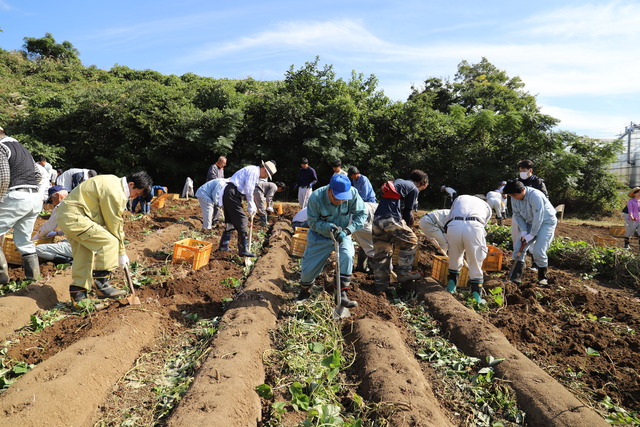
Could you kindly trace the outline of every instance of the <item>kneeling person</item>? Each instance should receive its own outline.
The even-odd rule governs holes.
[[[347,298],[346,291],[350,285],[353,266],[354,246],[350,235],[363,227],[366,220],[367,214],[364,203],[356,190],[345,175],[337,174],[332,177],[329,185],[318,189],[310,196],[307,208],[308,223],[310,229],[307,235],[307,246],[302,259],[301,288],[297,301],[305,301],[310,295],[310,288],[317,277],[322,271],[331,253],[334,249],[332,234],[339,243],[341,298],[343,307],[355,307],[358,303]]]

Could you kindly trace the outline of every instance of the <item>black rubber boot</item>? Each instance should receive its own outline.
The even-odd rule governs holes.
[[[230,250],[229,245],[232,235],[233,231],[225,230],[222,234],[218,251],[228,251]]]
[[[117,289],[110,285],[109,281],[110,275],[110,271],[98,270],[93,270],[93,281],[96,287],[96,293],[99,298],[116,298],[121,297],[126,295],[126,291],[119,289]]]
[[[360,272],[365,272],[365,263],[367,259],[367,255],[361,247],[358,248],[357,256],[357,260],[356,264],[355,271]]]
[[[629,249],[630,247],[630,239],[626,237],[624,239],[624,249]]]
[[[350,308],[357,307],[358,305],[357,301],[350,300],[347,296],[346,291],[344,288],[341,292],[341,306],[343,307]]]
[[[423,277],[418,273],[411,273],[410,271],[404,272],[396,271],[397,277],[397,281],[403,283],[401,282],[405,282],[417,280],[421,279]]]
[[[497,220],[498,225],[501,226],[503,225],[503,219],[501,218],[496,218]]]
[[[261,219],[261,224],[264,226],[268,226],[268,215],[265,214],[264,216],[261,216],[260,221]]]
[[[22,254],[22,263],[23,269],[25,273],[25,280],[38,280],[40,277],[40,271],[39,266],[38,257],[36,253],[30,254]]]
[[[483,289],[483,282],[480,278],[480,280],[476,279],[477,280],[470,280],[470,284],[473,298],[474,298],[477,303],[482,304],[486,304],[486,299],[485,301],[482,297]]]
[[[248,250],[248,235],[245,233],[239,233],[238,238],[238,244],[239,254],[240,256],[249,257],[256,257],[256,255]]]
[[[310,292],[311,287],[313,284],[313,282],[309,283],[302,283],[301,281],[301,289],[299,293],[295,299],[296,302],[300,302],[301,303],[307,301],[311,295]]]
[[[538,270],[538,285],[548,285],[547,274],[547,267],[539,267]]]
[[[10,279],[8,273],[8,266],[5,255],[4,254],[0,248],[0,285],[5,285],[9,283]]]
[[[72,285],[71,285],[69,289],[71,297],[72,302],[75,306],[83,300],[88,298],[86,289]]]
[[[347,296],[346,292],[350,287],[351,280],[351,276],[344,275],[340,274],[341,294],[341,307],[352,308],[358,305],[357,301],[350,300]]]
[[[451,293],[451,294],[455,294],[457,289],[457,285],[458,279],[460,272],[456,270],[448,270],[447,285],[447,291]]]
[[[57,255],[52,261],[55,265],[62,264],[71,264],[74,258],[61,255]]]

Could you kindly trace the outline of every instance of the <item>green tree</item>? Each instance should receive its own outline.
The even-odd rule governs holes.
[[[34,60],[43,58],[47,58],[59,60],[63,62],[80,62],[79,57],[80,53],[77,49],[73,47],[72,43],[68,41],[64,41],[61,43],[57,43],[51,33],[45,33],[45,36],[41,38],[25,37],[23,47],[28,58]]]

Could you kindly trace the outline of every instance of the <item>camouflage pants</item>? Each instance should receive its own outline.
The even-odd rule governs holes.
[[[373,260],[374,278],[376,284],[382,285],[390,283],[391,263],[394,246],[398,249],[398,255],[397,272],[400,274],[406,274],[410,272],[415,259],[418,240],[415,234],[404,220],[399,220],[395,218],[379,218],[375,217],[373,221],[372,229],[373,241],[373,245],[375,253]]]

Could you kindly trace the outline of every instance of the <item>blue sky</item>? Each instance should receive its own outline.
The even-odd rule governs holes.
[[[562,120],[558,128],[592,137],[609,138],[617,136],[631,122],[640,122],[640,1],[556,1],[538,0],[534,2],[461,0],[450,2],[440,0],[374,1],[326,0],[322,2],[282,1],[126,0],[94,1],[0,0],[0,48],[8,50],[21,49],[24,37],[42,37],[48,31],[60,42],[68,40],[80,51],[82,63],[108,69],[117,64],[137,69],[151,69],[166,74],[192,73],[219,78],[281,79],[292,64],[296,69],[319,56],[322,64],[331,64],[339,77],[348,79],[353,70],[366,76],[373,74],[379,79],[379,88],[393,100],[405,100],[413,84],[419,88],[428,77],[453,78],[461,61],[478,62],[484,57],[511,76],[520,76],[530,93],[536,95],[543,112]]]

